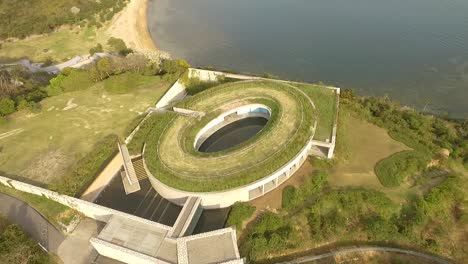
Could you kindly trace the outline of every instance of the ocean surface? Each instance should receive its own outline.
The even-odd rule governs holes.
[[[149,0],[148,23],[151,35],[158,48],[170,52],[172,56],[187,59],[192,66],[213,66],[218,69],[257,74],[269,73],[287,79],[311,82],[322,82],[343,88],[351,88],[363,95],[386,96],[417,109],[457,118],[468,118],[468,0]]]

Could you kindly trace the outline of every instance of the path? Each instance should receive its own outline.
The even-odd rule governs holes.
[[[56,253],[58,248],[65,238],[63,234],[54,226],[48,222],[49,221],[33,208],[23,201],[3,193],[0,193],[0,214],[4,215],[9,221],[18,224],[21,228],[44,248],[51,252]]]
[[[20,128],[16,129],[0,134],[0,139],[1,139],[14,135],[18,134],[24,131],[24,129],[23,128]]]
[[[340,255],[343,255],[351,253],[362,252],[378,251],[383,252],[389,252],[405,254],[420,257],[437,263],[444,264],[450,264],[450,262],[434,256],[427,254],[414,251],[395,248],[387,247],[364,247],[362,248],[354,248],[346,249],[334,252],[317,255],[303,257],[292,261],[281,262],[280,264],[296,264],[319,260],[326,258],[333,257]]]

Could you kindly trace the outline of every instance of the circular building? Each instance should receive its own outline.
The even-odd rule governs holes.
[[[147,136],[143,153],[143,165],[155,190],[167,199],[180,204],[189,196],[197,196],[201,198],[202,206],[206,208],[217,208],[230,206],[237,201],[247,201],[257,198],[274,189],[296,171],[305,160],[311,147],[316,125],[316,115],[314,103],[303,91],[294,86],[280,82],[256,80],[228,83],[204,91],[179,103],[174,107],[174,111],[158,116],[158,121]]]

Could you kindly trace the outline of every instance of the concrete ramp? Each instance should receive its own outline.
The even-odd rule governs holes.
[[[202,199],[198,197],[188,197],[178,217],[171,230],[168,232],[168,236],[171,237],[176,238],[185,236],[190,235],[193,231],[203,210],[200,204]]]
[[[123,163],[124,171],[121,172],[121,176],[126,194],[130,194],[139,191],[141,188],[131,159],[129,154],[128,149],[125,144],[121,144],[119,143],[118,145],[120,154],[121,154],[123,161]]]

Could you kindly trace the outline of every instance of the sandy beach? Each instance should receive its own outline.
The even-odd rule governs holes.
[[[112,22],[110,28],[106,31],[110,36],[123,39],[129,47],[136,51],[141,52],[155,51],[157,49],[150,35],[147,24],[147,0],[131,0],[124,9],[118,14],[117,14]]]

